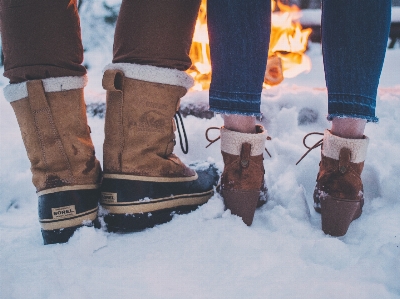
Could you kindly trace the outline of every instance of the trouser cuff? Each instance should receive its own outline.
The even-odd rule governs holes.
[[[365,119],[369,122],[378,122],[378,118],[375,116],[375,112],[376,100],[368,97],[358,95],[338,94],[328,94],[328,115],[327,119],[331,120],[336,117]]]
[[[261,116],[260,108],[261,100],[261,95],[259,94],[238,93],[222,92],[218,91],[210,90],[209,95],[209,100],[210,110],[218,113],[231,114],[236,114],[250,116]]]

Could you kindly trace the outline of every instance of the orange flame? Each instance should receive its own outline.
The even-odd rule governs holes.
[[[284,5],[279,1],[271,0],[272,11],[270,43],[268,57],[279,57],[281,68],[281,72],[285,78],[292,78],[303,72],[311,70],[311,61],[304,53],[307,48],[308,37],[311,33],[311,29],[303,29],[298,21],[301,15],[300,9],[296,5],[290,6]],[[211,71],[209,41],[207,27],[206,4],[206,0],[202,0],[193,38],[193,42],[189,53],[194,65],[186,72],[191,75],[195,81],[195,85],[191,90],[200,90],[209,89],[211,78]],[[276,76],[276,62],[269,75]],[[274,84],[269,81],[270,85],[279,84],[282,80],[276,80]],[[274,12],[277,6],[280,11]]]
[[[292,78],[303,72],[308,72],[311,68],[311,60],[303,53],[306,51],[307,47],[308,38],[312,30],[310,28],[306,29],[303,29],[298,21],[301,16],[301,11],[296,5],[288,6],[283,4],[278,0],[276,4],[280,10],[277,12],[273,12],[271,20],[271,33],[269,51],[268,57],[275,55],[282,59],[283,76],[286,78]],[[273,11],[275,7],[275,2],[273,2],[273,7]]]
[[[195,85],[191,90],[198,90],[209,89],[211,78],[211,73],[210,52],[207,25],[206,4],[206,0],[202,0],[200,7],[198,18],[196,22],[192,45],[190,51],[190,57],[193,62],[193,64],[187,72],[193,77],[195,81]]]

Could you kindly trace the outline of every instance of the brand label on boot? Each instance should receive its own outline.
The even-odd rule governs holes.
[[[157,110],[150,110],[140,116],[137,122],[133,123],[137,130],[143,132],[164,132],[167,127],[166,121],[164,120],[168,119],[167,115],[164,114]]]
[[[149,101],[145,103],[145,106],[150,108],[162,110],[167,110],[168,108],[168,106],[164,104],[162,104],[155,102],[149,102]]]
[[[52,208],[52,213],[53,219],[58,219],[69,218],[76,215],[76,212],[75,205],[69,205],[71,206],[67,206],[56,208]]]
[[[117,202],[117,193],[106,192],[102,192],[102,203],[112,203]]]

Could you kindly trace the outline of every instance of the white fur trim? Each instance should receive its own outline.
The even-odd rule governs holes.
[[[234,155],[240,155],[242,144],[246,142],[251,144],[251,151],[250,155],[255,156],[263,154],[265,148],[266,134],[265,130],[261,133],[254,134],[246,133],[242,133],[229,130],[221,126],[221,151]]]
[[[76,89],[80,89],[85,87],[87,83],[87,75],[80,77],[76,76],[49,78],[42,80],[45,92],[56,92]],[[5,98],[8,102],[12,102],[28,97],[28,93],[26,81],[21,83],[7,85],[3,90]]]
[[[146,65],[142,65],[126,63],[116,63],[114,64],[110,64],[105,67],[103,71],[110,70],[118,70],[122,71],[127,78],[145,81],[149,82],[165,84],[185,87],[187,89],[191,88],[194,84],[194,81],[192,77],[184,72],[174,69],[164,68]]]
[[[355,163],[359,163],[365,161],[368,146],[369,142],[369,138],[365,135],[363,139],[351,139],[343,138],[333,135],[329,130],[325,130],[324,134],[322,154],[326,157],[333,158],[331,159],[339,160],[339,156],[341,148],[347,148],[351,150],[351,158],[350,162]]]

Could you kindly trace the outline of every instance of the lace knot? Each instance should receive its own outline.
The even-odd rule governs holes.
[[[296,165],[298,165],[306,155],[314,149],[317,148],[323,144],[323,139],[320,140],[313,145],[314,146],[309,147],[306,143],[306,139],[311,135],[324,135],[324,133],[316,132],[311,132],[304,136],[303,141],[303,145],[309,150],[297,161]]]
[[[208,136],[209,131],[213,129],[221,130],[220,129],[219,127],[210,127],[206,130],[205,135],[205,136],[207,140],[207,141],[211,142],[205,147],[207,148],[214,143],[220,139],[220,136],[218,136],[218,137],[214,139],[210,139]]]

